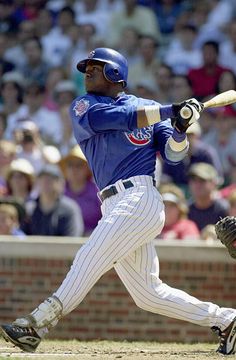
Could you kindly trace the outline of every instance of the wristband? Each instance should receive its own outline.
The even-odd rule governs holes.
[[[152,125],[161,121],[160,111],[160,107],[157,105],[145,105],[144,108],[147,120],[149,125]]]
[[[178,133],[178,132],[175,128],[172,135],[168,140],[168,142],[171,149],[176,152],[179,152],[183,150],[188,146],[188,142],[187,137],[185,133]]]

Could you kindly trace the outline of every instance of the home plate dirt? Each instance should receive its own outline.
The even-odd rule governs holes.
[[[94,341],[89,342],[79,341],[56,341],[44,340],[39,346],[36,353],[23,353],[21,350],[6,342],[0,337],[0,360],[6,359],[15,360],[25,359],[42,360],[50,359],[55,360],[65,359],[72,360],[114,360],[118,359],[127,360],[208,360],[219,360],[223,357],[216,353],[217,344],[181,344],[169,343],[161,344],[153,342],[134,342]],[[232,358],[236,359],[234,355],[226,357],[228,359]]]

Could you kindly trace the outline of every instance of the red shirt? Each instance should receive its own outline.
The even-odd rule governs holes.
[[[199,68],[190,70],[188,76],[191,82],[194,95],[195,96],[199,98],[202,98],[210,95],[215,94],[216,88],[216,86],[220,77],[222,73],[229,70],[218,65],[216,65],[215,69],[210,73],[208,73],[207,69],[204,67]]]
[[[194,239],[199,238],[199,234],[200,234],[196,224],[192,221],[188,219],[180,219],[178,222],[171,226],[164,226],[164,227],[161,234],[160,234],[159,238],[167,240],[178,239],[176,240],[190,239]]]

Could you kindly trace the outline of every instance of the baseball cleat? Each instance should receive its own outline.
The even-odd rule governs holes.
[[[225,355],[230,355],[235,353],[236,349],[236,316],[234,319],[227,328],[223,331],[222,331],[217,327],[213,327],[212,330],[216,333],[218,334],[220,340],[220,344],[217,350],[218,353]]]
[[[41,339],[33,328],[25,327],[27,328],[20,327],[16,325],[10,325],[1,325],[0,328],[1,331],[4,339],[8,342],[9,341],[19,348],[25,352],[35,352],[35,351],[39,344],[41,340]]]

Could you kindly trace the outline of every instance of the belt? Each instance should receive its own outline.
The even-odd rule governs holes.
[[[117,189],[115,185],[114,185],[110,187],[110,188],[103,191],[99,195],[100,198],[102,202],[106,199],[114,195],[118,194],[119,191]],[[129,181],[124,181],[122,182],[125,189],[131,188],[135,186],[132,182],[133,181],[127,180]],[[155,180],[153,178],[153,184],[155,187],[156,183]]]
[[[108,189],[104,190],[101,194],[100,192],[100,197],[102,201],[103,201],[108,198],[112,196],[117,194],[119,192],[114,184],[113,186],[112,186]],[[123,184],[125,189],[127,189],[135,186],[134,185],[131,181],[124,181]]]

